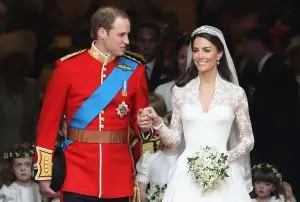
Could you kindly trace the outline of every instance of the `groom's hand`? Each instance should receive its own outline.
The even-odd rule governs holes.
[[[57,193],[53,191],[50,187],[51,181],[49,180],[42,180],[44,181],[39,181],[39,189],[41,194],[47,197],[53,197],[51,198],[57,197]]]
[[[143,132],[147,132],[151,129],[153,125],[153,121],[151,117],[148,116],[149,112],[148,110],[140,109],[137,115],[137,121],[140,128]]]

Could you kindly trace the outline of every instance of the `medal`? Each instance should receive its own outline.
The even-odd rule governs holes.
[[[129,111],[128,105],[123,101],[121,104],[119,104],[116,110],[118,115],[121,117],[119,118],[123,118]]]
[[[128,85],[127,84],[127,80],[124,80],[122,86],[122,96],[125,97],[127,96],[127,91]]]

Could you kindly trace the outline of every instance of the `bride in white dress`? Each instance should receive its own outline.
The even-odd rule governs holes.
[[[161,140],[167,144],[179,144],[183,135],[185,142],[185,147],[184,151],[178,159],[173,172],[169,180],[167,189],[163,201],[165,202],[252,202],[248,193],[252,190],[251,174],[249,154],[253,147],[254,141],[251,124],[248,111],[248,101],[242,88],[238,86],[238,82],[234,65],[226,44],[223,34],[219,29],[209,26],[201,26],[193,32],[188,55],[188,68],[186,74],[177,81],[173,91],[172,111],[173,111],[171,124],[169,128],[164,124],[162,120],[151,107],[145,108],[143,112],[152,119],[153,125],[153,129],[159,133]],[[228,156],[228,160],[230,164],[229,175],[224,183],[216,190],[203,194],[201,185],[194,182],[188,169],[187,157],[198,151],[200,148],[207,146],[215,146],[219,152],[224,152]],[[149,127],[149,118],[138,114],[139,127],[144,128]]]

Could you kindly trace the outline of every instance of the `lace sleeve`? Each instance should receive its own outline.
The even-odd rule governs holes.
[[[232,162],[237,160],[238,158],[252,150],[254,144],[254,140],[251,123],[249,115],[247,98],[246,97],[244,90],[240,88],[238,92],[237,98],[235,102],[235,111],[236,123],[238,131],[240,141],[238,145],[227,153],[229,162]]]
[[[179,144],[181,141],[182,128],[182,124],[180,112],[180,98],[183,96],[179,95],[178,89],[176,86],[173,88],[172,97],[172,117],[170,125],[170,127],[167,127],[164,123],[157,131],[160,136],[162,142],[167,145],[179,145]]]

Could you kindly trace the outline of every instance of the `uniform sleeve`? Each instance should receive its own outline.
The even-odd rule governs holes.
[[[149,164],[151,154],[149,153],[145,153],[139,160],[136,167],[137,171],[137,175],[136,177],[137,181],[144,184],[148,184],[150,181],[150,162]]]
[[[61,119],[63,115],[69,84],[68,77],[70,72],[67,72],[68,69],[66,64],[60,62],[56,67],[50,80],[46,91],[44,100],[38,123],[37,129],[36,146],[36,151],[34,168],[38,171],[35,177],[36,180],[50,180],[52,175],[52,155],[54,148],[55,141],[58,134],[59,127]]]
[[[137,114],[140,108],[141,109],[147,107],[149,103],[148,98],[148,89],[147,82],[146,80],[144,67],[141,65],[140,64],[137,68],[136,76],[138,77],[136,85],[136,90],[132,103],[131,119],[130,124],[131,128],[133,128],[136,133],[136,134],[140,134],[137,122]]]
[[[254,137],[253,135],[251,123],[249,115],[248,104],[246,96],[244,90],[240,88],[235,103],[235,115],[240,137],[240,143],[234,148],[227,153],[229,162],[232,162],[236,160],[241,156],[251,151],[253,147],[254,143]]]
[[[130,127],[134,130],[135,134],[141,137],[141,132],[139,129],[137,122],[137,114],[139,110],[148,106],[148,88],[146,80],[144,67],[141,65],[139,65],[136,70],[135,75],[132,75],[138,77],[136,85],[136,91],[132,101],[132,106],[130,123]],[[141,151],[141,142],[138,142],[133,149],[134,151],[136,161],[138,159],[139,159]]]

